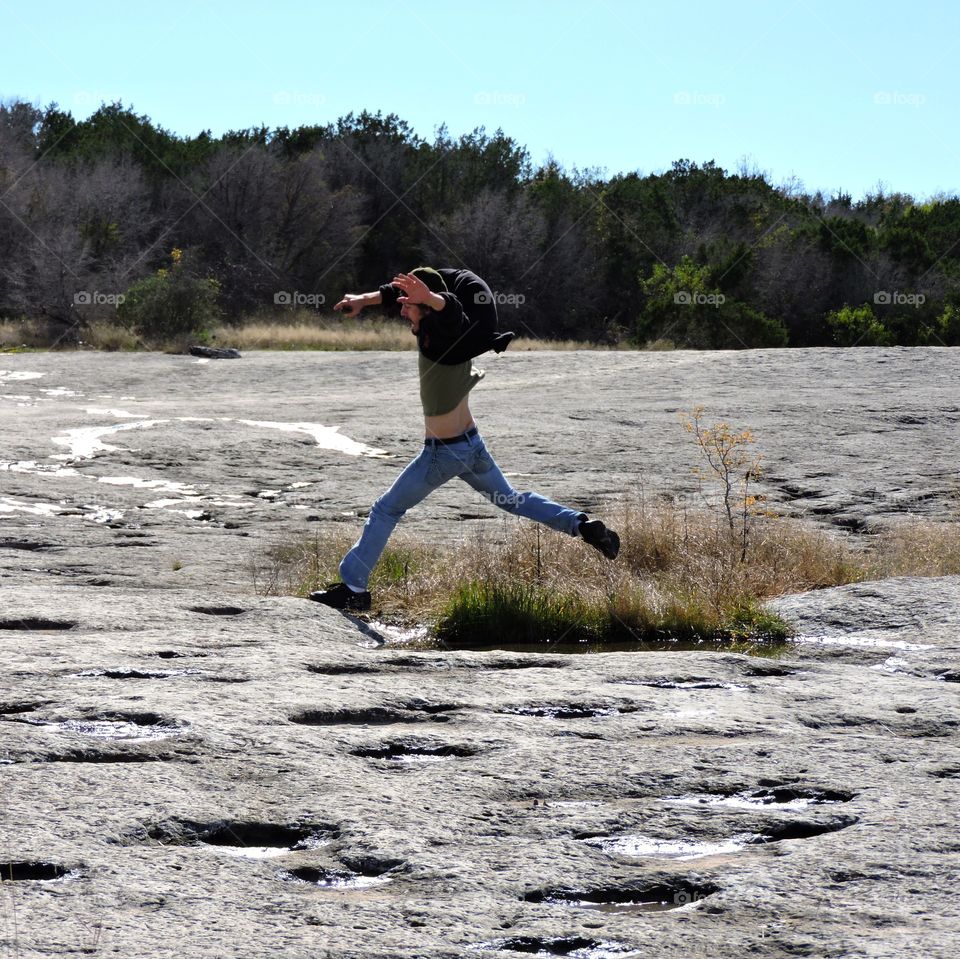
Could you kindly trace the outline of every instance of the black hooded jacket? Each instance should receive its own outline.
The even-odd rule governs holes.
[[[446,304],[442,312],[428,311],[421,324],[417,336],[419,349],[430,360],[447,365],[459,364],[490,350],[500,353],[506,349],[515,334],[511,332],[499,333],[499,324],[494,295],[485,280],[468,270],[441,267],[438,271],[447,287],[447,292],[437,291]],[[400,291],[390,283],[379,288],[382,305],[386,310],[395,309]]]

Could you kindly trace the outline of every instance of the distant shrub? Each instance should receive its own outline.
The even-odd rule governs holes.
[[[857,307],[845,306],[826,315],[827,324],[836,343],[840,346],[886,346],[893,345],[894,337],[883,321],[876,316],[868,303]]]
[[[216,279],[198,277],[190,272],[184,261],[182,251],[174,249],[171,254],[171,267],[159,269],[156,273],[135,283],[127,290],[117,311],[120,322],[151,342],[165,342],[187,337],[203,340],[219,317],[217,303],[220,287]]]
[[[960,346],[960,307],[953,304],[947,304],[944,310],[931,326],[925,345],[939,346]]]
[[[670,342],[679,348],[706,349],[731,349],[787,346],[788,334],[783,323],[766,315],[718,288],[712,278],[709,268],[697,265],[691,257],[683,257],[672,270],[661,264],[655,264],[651,276],[640,281],[647,300],[637,326],[637,338],[640,344]]]

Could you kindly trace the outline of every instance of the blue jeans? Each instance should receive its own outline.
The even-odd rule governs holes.
[[[455,477],[459,477],[497,506],[514,515],[525,517],[575,537],[586,514],[560,505],[534,492],[517,492],[509,483],[487,450],[480,433],[471,436],[450,444],[425,444],[422,451],[403,471],[388,491],[374,503],[360,537],[340,563],[339,570],[343,583],[358,589],[366,589],[370,573],[377,562],[393,530],[406,511],[419,503],[433,491]]]

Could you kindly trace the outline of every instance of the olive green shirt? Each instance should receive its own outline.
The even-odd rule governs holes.
[[[473,367],[471,360],[456,364],[443,364],[429,360],[420,352],[418,358],[421,403],[425,416],[438,416],[452,411],[469,392],[484,376],[484,372]]]

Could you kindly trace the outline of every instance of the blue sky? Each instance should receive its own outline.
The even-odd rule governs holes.
[[[176,134],[323,123],[362,109],[397,113],[427,139],[444,122],[455,137],[481,125],[491,132],[499,127],[527,148],[538,164],[551,155],[568,168],[656,172],[680,158],[761,169],[777,184],[795,178],[807,191],[844,189],[857,198],[881,185],[920,198],[960,191],[960,122],[954,48],[960,32],[960,4],[939,0],[851,2],[836,0],[718,2],[483,0],[477,3],[356,0],[352,3],[222,0],[151,3],[0,0],[0,98],[58,104],[79,118],[117,98]]]

